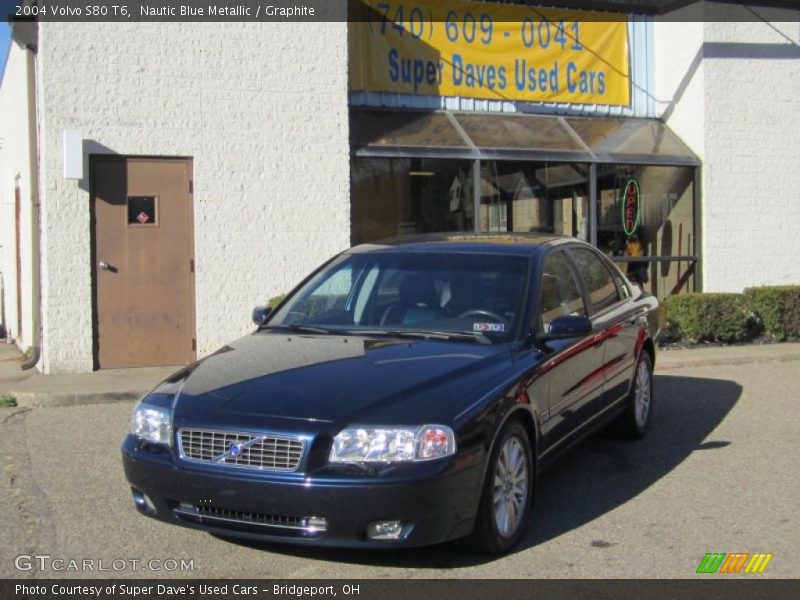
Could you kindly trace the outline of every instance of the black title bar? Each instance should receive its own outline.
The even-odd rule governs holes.
[[[0,18],[11,22],[28,21],[51,22],[326,22],[363,21],[372,19],[364,9],[367,0],[0,0]],[[649,15],[658,15],[659,19],[671,21],[800,21],[800,6],[796,0],[718,0],[710,5],[701,3],[697,0],[639,0],[635,2],[623,0],[520,0],[512,3],[529,6],[532,12],[541,6],[602,11],[613,13],[631,13]],[[413,5],[413,0],[385,0],[391,5]],[[378,0],[372,0],[371,5],[375,6]]]
[[[736,578],[724,575],[698,575],[696,579],[682,580],[405,580],[159,580],[126,579],[104,580],[61,579],[57,580],[0,580],[0,597],[4,600],[195,600],[203,598],[210,600],[318,600],[355,598],[361,600],[386,599],[485,600],[495,598],[506,600],[538,599],[549,600],[642,600],[680,600],[684,599],[721,600],[776,600],[800,597],[800,580],[772,580]]]

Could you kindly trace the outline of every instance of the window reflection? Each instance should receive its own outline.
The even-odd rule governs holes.
[[[633,165],[598,165],[598,222],[597,233],[598,247],[611,257],[663,257],[695,255],[694,206],[694,168]],[[694,291],[694,277],[685,277],[690,266],[687,262],[656,262],[632,260],[619,265],[629,278],[649,292],[662,298],[671,293]],[[640,214],[638,223],[632,231],[627,231],[623,219],[625,188],[630,180],[636,180],[639,191]]]
[[[572,270],[568,264],[563,252],[553,252],[546,259],[543,270],[540,311],[544,331],[549,331],[549,325],[558,316],[573,315],[587,316],[582,295],[577,283],[573,276]]]
[[[510,161],[481,161],[481,205],[480,222],[482,231],[539,232],[573,236],[588,241],[588,165],[579,164]]]
[[[474,231],[473,193],[470,161],[433,159],[383,158],[353,158],[351,165],[351,241],[355,244],[401,235],[453,231]]]
[[[513,160],[481,160],[477,193],[479,197],[478,214],[474,215],[473,161],[458,159],[353,157],[351,164],[351,242],[357,244],[400,235],[441,232],[535,232],[572,236],[587,241],[591,239],[589,191],[589,165],[584,163]],[[694,230],[694,167],[620,164],[597,164],[597,245],[601,251],[618,260],[621,271],[645,290],[661,298],[671,294],[695,291],[695,279],[691,261],[656,261],[651,259],[697,255],[696,234]],[[638,217],[629,223],[623,222],[625,188],[633,179],[639,191]]]

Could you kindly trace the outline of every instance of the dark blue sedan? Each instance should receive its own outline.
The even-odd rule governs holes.
[[[275,310],[257,308],[252,315],[259,329],[171,376],[135,407],[131,430],[121,449],[136,508],[144,515],[225,536],[314,545],[369,547],[419,546],[467,537],[473,545],[491,553],[505,552],[519,541],[530,521],[537,475],[569,446],[602,427],[634,439],[647,433],[651,415],[654,348],[647,319],[658,303],[631,284],[610,260],[589,245],[571,238],[511,234],[499,235],[442,234],[398,239],[355,247],[331,259],[296,288]]]

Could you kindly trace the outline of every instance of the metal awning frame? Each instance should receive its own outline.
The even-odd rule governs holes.
[[[460,134],[465,146],[419,146],[364,144],[351,144],[351,156],[358,157],[404,158],[440,158],[447,159],[570,162],[604,164],[626,164],[676,166],[701,166],[701,161],[684,143],[685,155],[664,154],[635,154],[593,151],[585,142],[570,124],[570,117],[550,115],[513,115],[519,118],[529,118],[555,120],[576,144],[581,148],[577,151],[566,151],[543,148],[514,148],[478,147],[457,120],[457,114],[475,114],[444,110],[434,112],[445,115],[452,126]],[[481,115],[488,119],[498,116],[505,117],[512,116],[507,113],[499,113],[495,115],[490,113]],[[624,117],[625,121],[655,122],[655,119],[641,119]],[[388,114],[408,111],[385,110]],[[366,110],[377,110],[369,107],[360,107]],[[667,126],[658,121],[661,127]]]

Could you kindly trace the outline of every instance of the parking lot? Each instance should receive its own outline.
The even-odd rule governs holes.
[[[366,552],[239,544],[147,519],[135,513],[121,467],[119,444],[128,426],[132,403],[122,402],[70,407],[0,409],[0,466],[2,470],[0,524],[0,576],[5,577],[66,577],[403,578],[475,578],[562,577],[573,578],[691,578],[706,552],[763,552],[775,555],[762,577],[795,577],[800,570],[800,487],[797,464],[800,433],[800,363],[793,361],[704,366],[657,370],[654,422],[647,439],[629,443],[596,436],[569,454],[540,479],[531,531],[519,549],[499,559],[469,553],[451,544],[408,551]],[[28,570],[18,570],[14,559],[20,555],[50,555],[51,559],[94,560],[94,571],[60,571],[32,560]],[[121,566],[121,570],[96,571],[99,564]],[[170,570],[183,559],[185,570]]]

